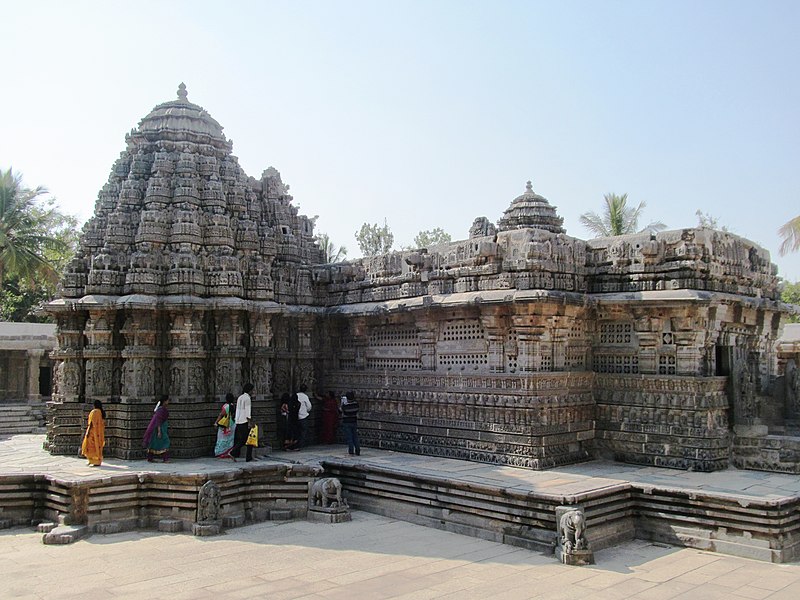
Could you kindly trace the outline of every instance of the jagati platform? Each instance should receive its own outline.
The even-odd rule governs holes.
[[[157,529],[162,522],[171,522],[177,530],[189,531],[196,515],[198,490],[209,478],[220,486],[226,528],[268,520],[303,519],[307,513],[308,484],[321,476],[339,477],[351,508],[465,535],[551,553],[555,539],[555,506],[578,505],[585,509],[588,540],[595,551],[635,538],[713,551],[772,562],[795,562],[800,554],[800,480],[796,476],[732,469],[709,474],[594,461],[543,472],[364,448],[360,457],[350,457],[343,446],[315,446],[296,453],[276,452],[249,463],[206,458],[160,463],[111,459],[98,468],[89,468],[80,457],[53,456],[42,450],[43,435],[17,435],[0,439],[0,522],[7,527],[54,519],[86,525],[93,533],[110,533],[133,529]]]

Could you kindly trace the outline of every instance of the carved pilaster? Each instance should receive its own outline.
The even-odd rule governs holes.
[[[436,368],[436,350],[437,328],[437,322],[430,320],[426,320],[418,324],[418,337],[420,354],[421,370],[434,371]]]
[[[41,358],[44,353],[44,349],[29,349],[27,352],[27,375],[28,373],[26,394],[28,402],[34,402],[41,399],[39,392],[39,370]]]
[[[58,344],[57,349],[53,351],[52,357],[56,362],[54,400],[61,402],[78,402],[82,398],[84,386],[83,339],[83,331],[86,315],[80,312],[58,315],[58,323],[57,336]]]
[[[190,309],[189,310],[172,312],[170,316],[169,346],[169,392],[171,396],[191,398],[204,397],[208,395],[208,390],[206,366],[208,354],[206,346],[207,338],[204,319],[205,315],[202,310]]]
[[[105,400],[113,395],[115,390],[119,390],[119,384],[114,385],[114,363],[119,357],[119,353],[114,346],[114,329],[115,312],[106,310],[90,311],[85,330],[87,345],[83,352],[86,359],[86,400],[97,399]]]
[[[250,382],[254,385],[256,397],[263,396],[269,396],[278,390],[273,390],[272,371],[272,345],[273,333],[270,315],[255,315],[251,318],[250,329],[250,370],[249,374]],[[289,387],[284,387],[281,391],[288,391]]]
[[[147,310],[133,310],[128,313],[127,318],[121,332],[125,340],[125,346],[122,351],[121,388],[120,396],[124,400],[130,400],[134,399],[150,401],[159,393],[157,362],[160,354],[160,349],[158,345],[158,327],[154,312]]]

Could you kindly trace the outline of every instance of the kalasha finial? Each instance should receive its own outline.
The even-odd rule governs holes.
[[[179,99],[183,101],[187,101],[187,93],[185,83],[181,82],[178,88],[177,94]]]
[[[533,193],[532,184],[532,183],[529,179],[526,184],[526,193]]]

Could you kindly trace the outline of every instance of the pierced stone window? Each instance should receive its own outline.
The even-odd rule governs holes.
[[[393,347],[402,346],[406,347],[411,346],[418,346],[417,331],[416,327],[412,326],[398,325],[389,325],[378,328],[371,329],[369,333],[369,341],[371,346]]]
[[[659,365],[658,370],[659,374],[664,375],[672,375],[676,374],[676,356],[659,356]]]
[[[443,327],[441,333],[441,341],[453,341],[476,340],[480,340],[484,339],[484,331],[480,322],[474,321],[459,320],[446,323]]]
[[[515,329],[510,329],[507,333],[505,346],[506,352],[506,370],[513,373],[518,367],[518,337]]]
[[[453,367],[476,366],[488,364],[488,356],[485,354],[443,354],[438,357],[439,366],[444,367]]]
[[[585,330],[583,324],[573,324],[570,329],[568,336],[569,339],[579,339],[585,337]]]
[[[619,355],[595,354],[593,358],[593,371],[600,373],[637,374],[639,371],[639,360],[638,355]]]
[[[584,347],[580,346],[572,346],[568,345],[565,352],[565,368],[573,370],[583,370],[586,365],[586,353]]]
[[[417,370],[421,369],[421,365],[419,361],[415,359],[393,358],[372,358],[367,361],[367,369],[374,370]]]
[[[345,370],[354,370],[356,367],[356,362],[355,358],[339,358],[339,365],[340,369]]]
[[[628,344],[632,343],[633,324],[629,322],[606,322],[600,324],[600,344]]]
[[[662,344],[665,345],[673,345],[674,343],[674,337],[672,333],[670,332],[664,332],[662,335]]]

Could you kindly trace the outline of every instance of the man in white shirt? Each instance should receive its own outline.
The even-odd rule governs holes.
[[[239,458],[241,448],[246,445],[246,462],[252,461],[253,447],[246,444],[251,425],[251,418],[252,402],[250,394],[254,388],[253,384],[248,383],[243,386],[243,392],[237,400],[235,418],[234,444],[231,450],[230,454],[235,462]]]
[[[300,403],[300,406],[298,414],[299,438],[298,447],[303,447],[307,445],[308,427],[308,419],[309,413],[312,409],[312,405],[308,395],[306,393],[307,389],[305,385],[301,385],[297,394],[297,398]]]

